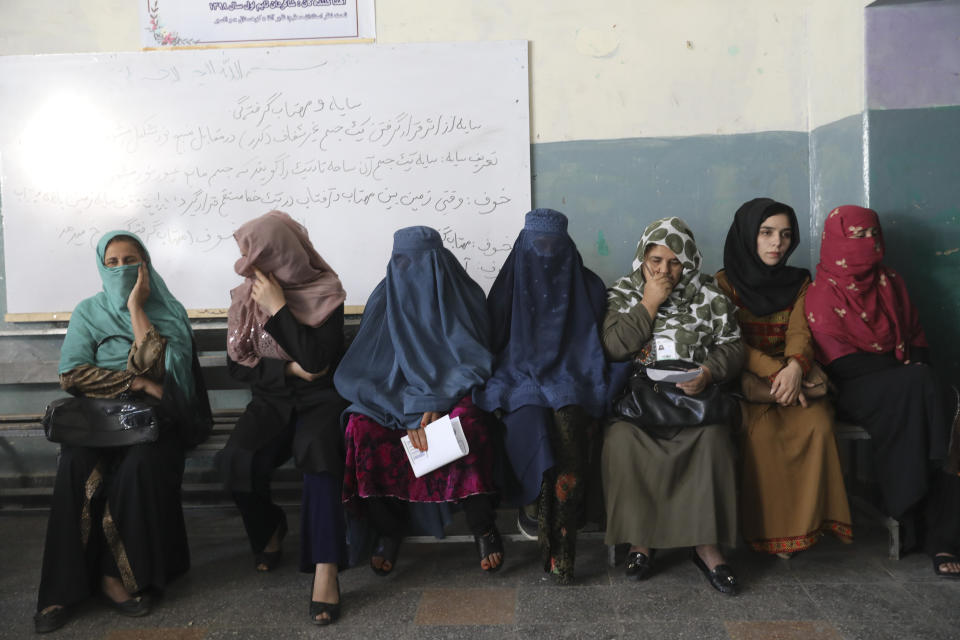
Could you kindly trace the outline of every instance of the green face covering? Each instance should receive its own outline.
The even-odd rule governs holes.
[[[81,365],[88,365],[117,370],[125,370],[129,351],[134,339],[127,299],[137,280],[139,265],[108,267],[103,262],[107,245],[117,236],[128,236],[136,241],[146,262],[149,276],[150,294],[143,309],[159,334],[167,339],[165,362],[167,382],[174,383],[188,400],[193,398],[195,383],[192,366],[193,360],[192,332],[186,311],[168,290],[164,282],[154,269],[143,243],[134,234],[123,231],[113,231],[104,235],[98,243],[96,255],[97,266],[102,282],[102,291],[80,302],[73,312],[61,352],[59,373],[65,373]]]
[[[138,278],[139,270],[139,264],[114,267],[106,267],[100,262],[100,274],[104,292],[110,307],[119,311],[127,310],[127,300]]]

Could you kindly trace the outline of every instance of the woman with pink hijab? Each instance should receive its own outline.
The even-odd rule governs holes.
[[[315,574],[310,607],[310,621],[322,626],[333,622],[340,616],[338,568],[346,565],[345,528],[340,498],[345,453],[339,418],[346,405],[333,387],[333,373],[344,351],[343,330],[345,293],[337,275],[314,249],[304,228],[284,212],[272,211],[244,224],[234,233],[241,255],[234,268],[246,281],[231,291],[227,340],[228,368],[233,378],[251,385],[252,397],[218,459],[218,465],[240,511],[259,572],[271,571],[278,565],[287,525],[284,511],[270,500],[270,484],[273,471],[292,457],[303,474],[300,571]]]
[[[836,406],[841,413],[863,427],[870,434],[880,488],[886,511],[902,523],[901,545],[903,552],[926,545],[936,576],[960,580],[960,415],[956,393],[931,365],[931,354],[917,309],[912,305],[904,278],[883,263],[886,245],[877,213],[870,209],[849,205],[834,208],[825,220],[816,280],[808,289],[805,304],[808,324],[816,343],[817,359],[825,365],[830,378],[837,386]]]

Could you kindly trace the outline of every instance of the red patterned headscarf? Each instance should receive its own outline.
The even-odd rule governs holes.
[[[817,343],[817,358],[826,364],[840,357],[858,352],[882,353],[891,352],[901,361],[909,359],[910,346],[927,346],[916,310],[910,302],[905,282],[896,272],[882,265],[885,249],[877,214],[872,210],[847,204],[832,210],[824,224],[820,257],[815,280],[807,292],[805,306],[809,327]],[[871,226],[879,231],[874,237],[853,237]]]
[[[242,225],[233,235],[243,256],[234,264],[236,273],[246,278],[243,284],[230,291],[232,300],[228,315],[227,351],[230,358],[240,364],[251,367],[256,366],[261,357],[287,360],[291,359],[263,327],[269,317],[251,297],[255,266],[265,274],[274,276],[283,289],[288,308],[300,323],[310,327],[318,327],[342,304],[346,296],[338,276],[316,251],[310,241],[306,229],[284,212],[272,211]]]

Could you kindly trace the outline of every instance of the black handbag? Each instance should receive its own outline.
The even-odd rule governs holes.
[[[656,438],[671,439],[686,427],[725,424],[736,426],[740,420],[739,402],[717,384],[711,384],[698,395],[687,395],[673,383],[653,381],[647,376],[645,367],[637,364],[623,393],[614,404],[614,412],[621,418],[639,426]],[[695,368],[697,364],[674,361],[669,363],[660,362],[656,365],[658,369],[684,370]]]
[[[157,400],[126,397],[110,398],[66,397],[49,403],[42,421],[46,437],[52,442],[74,446],[93,447],[118,447],[157,441],[161,422],[156,412]]]

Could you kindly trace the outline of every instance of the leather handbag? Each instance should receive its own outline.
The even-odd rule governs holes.
[[[700,394],[688,395],[673,383],[652,381],[647,375],[645,366],[636,365],[623,394],[614,404],[614,410],[621,418],[637,425],[656,438],[670,439],[677,435],[683,428],[719,424],[738,425],[740,420],[739,402],[717,384],[711,384]],[[657,362],[657,369],[686,370],[698,366],[693,363],[669,363]]]
[[[73,446],[94,447],[119,447],[156,441],[159,437],[160,421],[156,411],[157,402],[149,399],[126,397],[122,396],[117,398],[68,397],[55,400],[49,404],[42,420],[46,437],[52,442]]]

